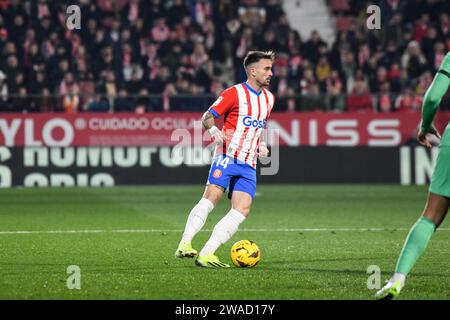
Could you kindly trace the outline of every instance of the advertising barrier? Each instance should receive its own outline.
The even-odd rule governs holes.
[[[166,146],[156,147],[147,146],[139,147],[0,147],[0,187],[23,186],[52,186],[57,187],[88,186],[141,185],[166,184],[195,184],[200,185],[206,183],[211,157],[210,151],[202,147],[180,148]],[[299,147],[281,147],[277,150],[273,149],[272,158],[268,158],[258,169],[258,183],[387,183],[408,185],[428,183],[437,157],[437,147],[429,150],[424,147],[411,145],[398,147]]]
[[[179,142],[179,131],[185,132],[196,138],[192,140],[192,145],[206,145],[209,141],[207,135],[203,134],[200,121],[202,113],[159,113],[137,114],[90,114],[84,113],[73,115],[54,113],[42,114],[1,114],[0,119],[0,146],[14,147],[18,146],[37,147],[42,146],[57,147],[80,146],[173,146]],[[322,113],[318,112],[298,113],[273,113],[267,123],[269,145],[278,143],[283,146],[341,146],[345,147],[364,146],[390,147],[402,145],[414,139],[420,119],[420,113],[410,112],[381,114],[369,113]],[[450,119],[450,112],[437,115],[435,124],[441,132]]]

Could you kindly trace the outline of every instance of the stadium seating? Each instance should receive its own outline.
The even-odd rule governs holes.
[[[439,0],[429,3],[431,16],[426,23],[414,12],[412,3],[405,0],[383,2],[383,29],[376,34],[365,27],[363,17],[367,15],[364,2],[353,0],[329,0],[327,3],[336,23],[334,43],[323,41],[319,32],[313,31],[309,37],[301,37],[298,31],[293,29],[285,13],[282,0],[257,0],[249,1],[203,0],[151,1],[121,0],[72,1],[80,7],[83,15],[81,30],[68,30],[65,23],[65,4],[59,1],[3,0],[0,4],[0,70],[4,77],[0,78],[0,112],[21,112],[50,111],[38,103],[40,95],[51,95],[56,102],[54,111],[64,111],[62,103],[66,95],[79,95],[79,100],[69,108],[75,112],[89,111],[88,105],[97,93],[108,97],[110,111],[116,110],[114,103],[120,90],[125,93],[121,99],[129,99],[124,110],[133,111],[142,95],[155,95],[160,97],[150,99],[144,111],[179,110],[201,110],[225,88],[246,79],[241,61],[248,50],[274,50],[276,54],[271,90],[283,101],[291,101],[289,109],[302,110],[300,95],[309,95],[312,87],[318,85],[321,95],[345,95],[353,93],[355,78],[363,77],[370,94],[376,95],[382,86],[388,89],[387,94],[397,96],[407,88],[412,88],[413,93],[419,96],[423,95],[443,55],[450,50],[449,14],[450,2]],[[410,33],[420,20],[421,40],[413,43]],[[383,66],[392,77],[377,79],[377,70]],[[348,97],[346,110],[353,110],[355,97]],[[64,82],[68,72],[72,75],[69,84]],[[427,35],[433,27],[436,32],[435,37]],[[26,108],[30,102],[37,108]],[[312,105],[308,105],[308,111],[316,108]],[[329,83],[340,83],[336,87]]]

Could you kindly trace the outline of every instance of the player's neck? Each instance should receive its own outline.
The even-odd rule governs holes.
[[[257,93],[260,93],[262,89],[262,86],[258,84],[255,80],[249,79],[247,79],[246,84],[251,88]]]

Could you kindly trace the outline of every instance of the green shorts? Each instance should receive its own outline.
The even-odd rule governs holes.
[[[438,155],[434,171],[431,179],[431,183],[429,189],[429,191],[435,194],[446,197],[450,197],[450,146],[440,146]]]

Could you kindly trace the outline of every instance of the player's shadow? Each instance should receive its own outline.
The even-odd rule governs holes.
[[[337,258],[315,259],[303,259],[299,260],[275,261],[271,260],[268,264],[272,264],[277,265],[277,264],[284,265],[296,263],[315,263],[336,262],[341,262],[354,261],[375,260],[384,258],[382,257],[376,257],[370,256],[372,257],[367,257],[345,258]]]
[[[383,257],[376,258],[378,257],[373,257],[344,258],[315,259],[310,259],[282,261],[266,261],[264,264],[264,269],[284,271],[290,271],[313,272],[324,273],[345,274],[364,275],[368,275],[367,270],[363,269],[353,270],[346,268],[339,269],[335,268],[330,269],[324,268],[321,269],[313,267],[309,268],[304,264],[313,263],[345,262],[352,261],[363,261],[368,260],[372,262],[375,261],[380,261]],[[418,272],[413,275],[420,276],[432,276],[447,277],[450,275],[448,273],[444,274],[440,273],[422,273]],[[388,274],[393,274],[395,270],[383,270],[383,273]],[[371,262],[368,266],[373,264]]]
[[[339,269],[321,269],[315,268],[293,267],[284,268],[270,267],[270,266],[266,269],[274,270],[287,271],[308,272],[321,273],[328,274],[326,273],[337,274],[344,274],[361,275],[368,276],[367,270],[361,270]],[[448,277],[450,274],[434,273],[414,273],[414,276],[421,277]],[[388,270],[383,272],[386,274],[393,274],[395,270]]]
[[[163,263],[152,266],[145,265],[135,266],[122,265],[118,264],[86,263],[80,265],[81,270],[90,273],[130,273],[142,275],[152,275],[156,273],[159,273],[162,267],[171,269],[175,271],[185,272],[194,269],[205,269],[195,266],[193,260],[186,264],[170,263]],[[31,274],[54,274],[60,272],[66,273],[65,272],[69,264],[65,263],[16,263],[0,262],[0,276],[13,276],[24,273]],[[213,271],[217,270],[220,271],[223,269],[208,269],[206,270]]]

